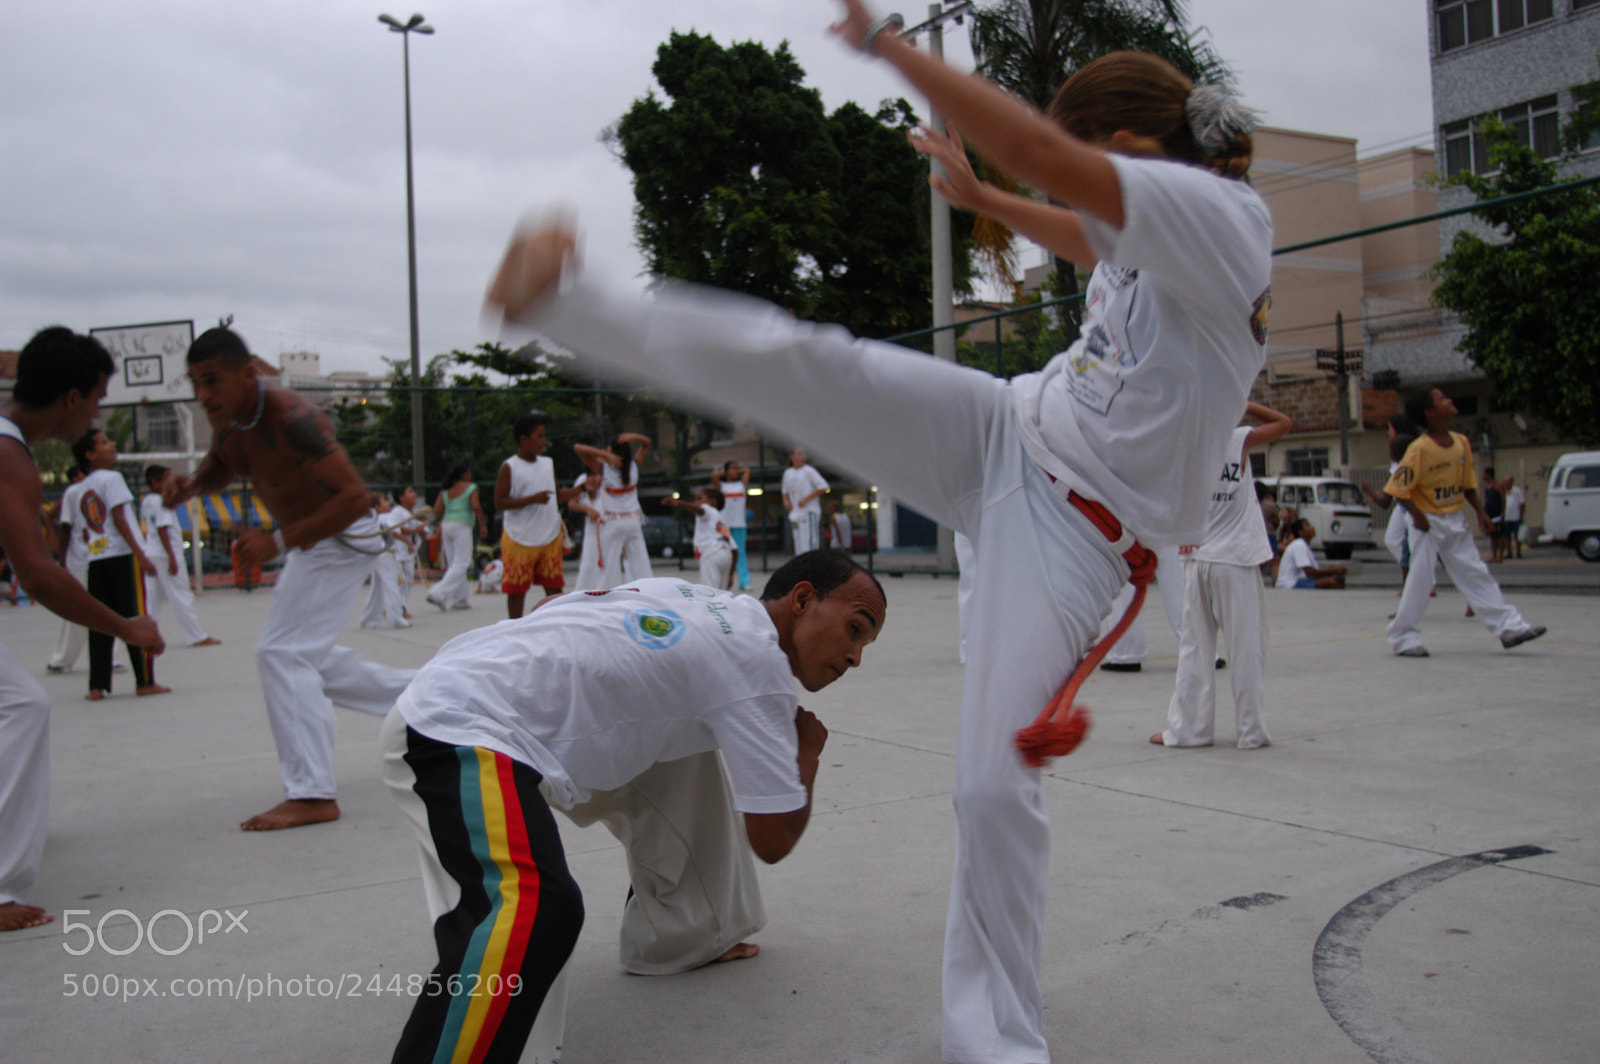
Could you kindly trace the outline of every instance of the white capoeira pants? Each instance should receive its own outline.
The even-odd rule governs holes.
[[[718,589],[728,589],[730,582],[734,557],[732,549],[725,544],[719,544],[699,554],[699,583]]]
[[[1175,545],[1156,549],[1158,567],[1155,581],[1166,616],[1175,636],[1181,640],[1185,603],[1185,587],[1180,553]],[[1141,614],[1136,617],[1105,658],[1107,663],[1124,664],[1143,663],[1148,653],[1146,632]],[[1120,591],[1104,622],[1107,628],[1116,625],[1132,600],[1135,590],[1131,583]]]
[[[399,573],[400,603],[402,610],[402,617],[409,608],[409,598],[416,579],[416,557],[414,552],[409,551],[403,554],[396,552],[395,557]]]
[[[790,517],[794,554],[798,555],[820,548],[820,512],[792,511]]]
[[[359,620],[360,626],[365,628],[380,627],[409,627],[404,617],[404,602],[399,564],[393,552],[385,549],[377,554],[371,578],[371,586]]]
[[[198,621],[187,564],[180,554],[179,561],[179,572],[175,574],[169,572],[165,549],[157,549],[149,554],[158,569],[155,574],[145,573],[146,614],[156,620],[164,602],[170,603],[177,628],[184,642],[191,645],[204,641],[209,636]]]
[[[88,630],[63,618],[60,622],[60,627],[56,649],[48,663],[51,670],[71,670],[81,655],[87,643]],[[82,564],[69,567],[70,574],[81,584],[87,585],[88,562]]]
[[[575,591],[596,590],[603,589],[602,580],[603,575],[599,566],[600,526],[592,517],[586,517],[577,573],[571,590]]]
[[[46,840],[49,790],[49,727],[50,703],[46,693],[4,646],[0,644],[0,902],[26,902],[37,875]]]
[[[473,526],[458,522],[446,521],[440,523],[441,537],[441,549],[447,566],[445,574],[429,593],[429,598],[442,604],[447,608],[457,608],[469,605],[469,581],[468,574],[473,552]]]
[[[1529,627],[1516,608],[1506,603],[1501,590],[1479,555],[1468,520],[1473,512],[1464,508],[1448,514],[1428,514],[1428,531],[1410,530],[1411,564],[1396,615],[1387,628],[1388,639],[1395,653],[1421,646],[1420,625],[1434,582],[1435,560],[1442,562],[1447,573],[1486,628],[1498,638]]]
[[[334,643],[348,622],[363,582],[374,569],[377,557],[329,537],[307,550],[290,550],[273,592],[272,604],[256,650],[265,703],[279,757],[284,792],[287,799],[331,799],[336,797],[333,763],[335,728],[334,704],[378,716],[385,715],[414,674],[414,670],[399,670],[362,660],[354,651]],[[352,534],[377,529],[376,521],[368,515],[349,528]]]
[[[718,293],[659,297],[651,302],[610,301],[580,278],[569,295],[547,306],[528,323],[611,372],[644,379],[696,406],[741,412],[779,436],[806,443],[838,469],[867,479],[915,510],[971,538],[977,577],[966,617],[968,644],[954,782],[957,843],[943,963],[945,1060],[959,1063],[1036,1064],[1047,1060],[1040,981],[1049,863],[1049,819],[1040,772],[1024,765],[1013,743],[1018,730],[1032,723],[1085,655],[1113,598],[1128,578],[1127,562],[1024,453],[1008,385],[985,373],[794,319],[766,304]]]
[[[617,588],[626,581],[649,579],[654,575],[643,533],[643,514],[636,511],[628,514],[608,514],[599,531],[599,589]]]
[[[618,790],[591,792],[591,800],[563,812],[580,827],[601,821],[625,849],[633,891],[625,906],[619,948],[620,963],[627,972],[643,975],[671,975],[704,966],[763,927],[766,922],[755,865],[748,843],[742,815],[736,810],[720,753],[712,751],[656,764]]]
[[[1264,695],[1263,670],[1267,637],[1263,581],[1258,567],[1211,561],[1185,560],[1180,567],[1184,576],[1185,600],[1175,692],[1168,708],[1168,727],[1163,731],[1163,745],[1175,747],[1209,746],[1213,743],[1218,628],[1225,634],[1228,664],[1236,710],[1236,746],[1242,750],[1271,745],[1262,714]]]

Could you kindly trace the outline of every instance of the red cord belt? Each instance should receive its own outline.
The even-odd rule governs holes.
[[[1078,690],[1128,628],[1141,609],[1147,588],[1156,571],[1158,557],[1135,541],[1122,555],[1130,567],[1129,581],[1136,587],[1134,597],[1121,618],[1108,634],[1092,646],[1086,656],[1034,723],[1018,732],[1015,741],[1024,761],[1032,768],[1042,768],[1054,757],[1065,756],[1078,746],[1088,734],[1092,721],[1089,709],[1072,703]],[[1101,503],[1085,499],[1072,490],[1067,499],[1113,544],[1122,539],[1124,530],[1116,517]]]

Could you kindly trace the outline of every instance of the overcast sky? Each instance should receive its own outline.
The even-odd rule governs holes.
[[[253,349],[273,364],[284,350],[319,351],[323,370],[384,371],[382,359],[408,357],[401,38],[376,21],[384,10],[404,21],[415,9],[380,6],[389,0],[275,0],[248,4],[207,0],[52,0],[9,6],[0,55],[0,349],[15,349],[46,323],[91,328],[193,318],[198,332],[228,313]],[[437,34],[412,38],[411,70],[422,357],[490,339],[479,320],[482,291],[513,222],[525,208],[561,201],[577,210],[588,268],[640,284],[641,259],[632,242],[630,176],[597,137],[651,87],[654,52],[674,29],[774,46],[785,40],[830,110],[851,99],[871,110],[882,98],[909,94],[887,68],[850,53],[825,31],[838,6],[829,0],[429,0],[423,10]],[[1432,141],[1425,0],[1190,0],[1191,15],[1237,74],[1242,95],[1275,126],[1354,137],[1362,154]],[[952,28],[945,54],[955,65],[971,68],[965,28]],[[916,23],[927,6],[900,8]]]

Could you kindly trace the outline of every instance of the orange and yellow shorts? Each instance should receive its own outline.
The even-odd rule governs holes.
[[[503,533],[500,545],[503,565],[502,592],[509,594],[523,594],[535,583],[551,593],[564,589],[563,555],[563,537],[560,533],[550,542],[541,546],[526,546]]]

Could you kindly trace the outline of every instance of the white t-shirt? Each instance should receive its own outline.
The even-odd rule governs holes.
[[[669,578],[656,578],[611,590],[561,595],[524,617],[474,630],[447,642],[401,694],[397,708],[410,726],[440,743],[490,748],[532,766],[543,775],[550,800],[565,809],[588,799],[591,790],[618,788],[653,764],[720,747],[723,752],[740,812],[781,814],[802,808],[807,794],[798,774],[795,682],[772,621],[759,600]]]
[[[798,504],[801,498],[819,489],[826,492],[828,484],[812,465],[806,464],[796,468],[791,466],[784,471],[781,484],[782,494],[788,498],[791,511],[797,510],[801,513],[821,514],[821,495],[816,496],[803,504]]]
[[[1229,442],[1229,449],[1221,460],[1221,470],[1214,482],[1209,504],[1206,535],[1199,546],[1187,556],[1195,560],[1254,566],[1270,561],[1273,555],[1272,546],[1265,533],[1254,489],[1253,472],[1243,450],[1251,429],[1247,426],[1236,428]]]
[[[86,537],[86,527],[81,509],[81,502],[84,479],[64,489],[58,523],[64,523],[69,526],[66,563],[69,570],[80,570],[88,564]]]
[[[637,462],[630,463],[630,478],[625,486],[622,480],[621,470],[607,463],[602,466],[602,486],[599,511],[608,518],[614,515],[642,514],[636,491],[639,473]]]
[[[1521,521],[1525,500],[1525,495],[1521,487],[1514,485],[1510,490],[1504,493],[1504,521]]]
[[[728,543],[717,531],[717,526],[722,520],[721,513],[716,507],[705,505],[696,511],[692,542],[698,556]]]
[[[1110,156],[1122,186],[1125,221],[1120,231],[1086,214],[1080,215],[1085,236],[1100,259],[1089,282],[1081,337],[1039,372],[1015,378],[1011,385],[1025,448],[1032,459],[1065,486],[1105,505],[1149,548],[1202,541],[1213,465],[1244,411],[1248,392],[1263,364],[1270,293],[1272,224],[1264,203],[1249,186],[1179,162]]]
[[[90,562],[129,555],[133,550],[119,532],[112,515],[116,508],[132,502],[133,497],[122,475],[113,469],[91,471],[81,483],[83,489],[78,506],[86,531],[86,549]],[[124,516],[131,521],[135,513],[130,509]]]
[[[413,513],[396,503],[387,515],[380,515],[382,524],[385,529],[397,533],[392,536],[390,548],[398,559],[406,559],[415,555],[415,547],[408,537],[423,530],[425,526],[423,522],[417,521]]]
[[[553,461],[544,455],[531,462],[513,454],[502,465],[510,469],[509,497],[521,497],[549,491],[549,497],[544,503],[532,504],[516,509],[502,511],[503,531],[516,542],[529,547],[541,547],[550,543],[560,535],[560,516],[556,498],[556,484]]]
[[[160,494],[151,492],[141,498],[139,504],[139,519],[144,528],[145,550],[151,561],[164,571],[168,561],[165,545],[160,534],[160,529],[167,528],[171,530],[169,538],[180,565],[184,565],[181,527],[175,510],[164,505]]]
[[[746,517],[747,493],[746,486],[741,478],[719,482],[721,492],[724,498],[722,513],[723,523],[730,529],[747,527]]]
[[[1302,538],[1297,537],[1285,549],[1279,564],[1279,575],[1275,586],[1279,588],[1293,588],[1302,579],[1310,578],[1307,569],[1317,568],[1314,555],[1308,543]]]

